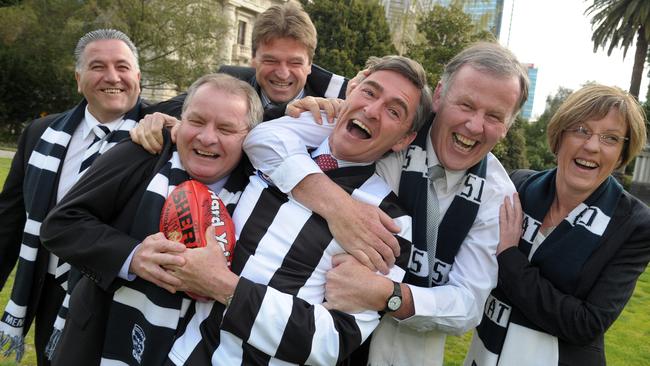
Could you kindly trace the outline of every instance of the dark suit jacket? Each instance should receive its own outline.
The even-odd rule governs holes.
[[[305,96],[311,96],[324,97],[328,83],[332,73],[312,63],[312,72],[308,75],[305,87]],[[183,103],[187,94],[184,92],[170,99],[143,109],[141,117],[147,114],[158,112],[164,113],[180,119]],[[247,82],[257,89],[258,95],[261,95],[261,90],[255,78],[255,69],[251,67],[223,65],[219,68],[218,72],[225,73]],[[282,117],[285,113],[286,103],[278,107],[265,110],[263,120],[266,121]],[[343,84],[339,93],[339,98],[345,99],[345,91],[348,80],[346,79]]]
[[[592,255],[581,270],[578,283],[573,293],[564,293],[558,290],[553,283],[541,276],[538,269],[530,264],[525,255],[514,247],[500,253],[498,257],[499,271],[498,285],[512,302],[525,317],[544,331],[557,337],[559,341],[560,365],[605,365],[604,340],[604,333],[618,317],[632,294],[638,277],[644,272],[650,259],[650,208],[624,190],[607,229],[603,235],[603,240],[600,246]],[[523,181],[522,176],[530,173],[519,171],[512,174],[513,182]]]
[[[23,187],[25,174],[30,156],[42,134],[59,114],[54,114],[32,121],[25,129],[20,137],[17,151],[14,157],[0,197],[0,250],[0,288],[4,287],[7,279],[17,261],[21,245],[23,230],[26,220],[25,208],[23,194]],[[26,319],[25,329],[28,329],[34,317],[34,313],[39,300],[47,268],[49,253],[39,250],[36,261],[36,271],[30,297]],[[53,201],[51,205],[55,204],[56,195],[53,195]],[[57,175],[57,187],[59,177]]]
[[[142,196],[151,178],[171,156],[171,145],[166,133],[165,145],[160,155],[150,155],[139,146],[129,141],[122,142],[98,158],[79,181],[48,216],[41,227],[41,239],[44,246],[64,260],[80,270],[84,275],[77,284],[70,299],[68,319],[54,356],[52,365],[92,365],[99,364],[105,333],[105,324],[114,290],[124,282],[118,276],[121,267],[135,247],[147,234],[134,234],[138,232],[135,215]]]

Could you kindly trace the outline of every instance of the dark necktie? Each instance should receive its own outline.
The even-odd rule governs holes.
[[[106,136],[110,133],[110,129],[107,127],[100,124],[93,127],[92,131],[94,132],[95,136],[93,140],[85,152],[79,172],[82,172],[87,169],[100,154],[99,151],[102,144],[102,141],[106,140]]]
[[[315,161],[322,171],[325,172],[338,168],[338,163],[337,161],[332,155],[328,154],[323,154],[316,157]]]

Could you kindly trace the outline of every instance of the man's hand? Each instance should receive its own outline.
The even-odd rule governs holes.
[[[353,79],[349,80],[346,89],[346,98],[349,97],[350,93],[368,76],[370,75],[370,71],[368,69],[364,69],[364,70],[359,71],[355,77]]]
[[[231,272],[227,265],[226,259],[221,248],[217,243],[214,236],[214,230],[211,226],[206,229],[207,246],[189,249],[182,253],[185,264],[181,266],[174,265],[166,267],[170,274],[171,274],[180,281],[180,286],[176,289],[187,292],[191,292],[206,297],[214,299],[225,304],[227,298],[233,294],[239,280],[238,276]]]
[[[512,199],[512,204],[510,201],[510,197],[506,196],[503,203],[500,207],[499,218],[499,242],[497,248],[497,255],[508,248],[518,246],[518,244],[522,234],[522,224],[523,216],[521,204],[517,193],[514,193]]]
[[[162,266],[184,266],[185,260],[180,254],[186,250],[185,245],[178,242],[171,241],[165,238],[164,234],[160,233],[156,233],[145,238],[136,250],[134,254],[128,271],[136,275],[165,289],[174,294],[181,284],[180,280],[169,274],[165,270]]]
[[[400,227],[385,213],[377,207],[357,201],[340,187],[334,183],[325,174],[310,174],[294,187],[291,192],[296,200],[321,216],[327,221],[330,231],[341,246],[348,252],[373,271],[379,270],[383,273],[388,273],[389,267],[393,265],[396,257],[400,254],[399,244],[393,233],[400,233]]]
[[[300,113],[307,111],[311,112],[318,124],[323,124],[320,111],[322,110],[326,112],[327,120],[328,123],[334,123],[336,118],[340,113],[342,105],[344,105],[343,100],[335,98],[325,98],[309,96],[304,98],[295,100],[289,103],[286,108],[286,114],[295,118],[299,117]]]
[[[393,286],[391,280],[373,272],[366,266],[362,264],[353,257],[346,254],[341,254],[333,257],[332,262],[334,268],[327,272],[326,295],[326,300],[325,307],[329,309],[334,309],[350,313],[358,312],[366,310],[382,310],[385,306],[386,300],[392,292]]]
[[[143,147],[147,151],[152,154],[158,154],[162,149],[163,143],[162,128],[167,127],[172,127],[172,132],[176,126],[180,124],[180,121],[174,117],[161,113],[157,112],[155,113],[146,115],[129,133],[132,140]],[[172,133],[172,141],[175,142],[175,133]]]
[[[338,214],[332,218],[327,218],[330,231],[344,250],[373,271],[378,270],[384,274],[388,273],[389,268],[395,263],[395,259],[400,253],[400,245],[392,233],[400,233],[400,228],[387,214],[377,207],[350,198],[348,202],[349,208],[337,210]]]

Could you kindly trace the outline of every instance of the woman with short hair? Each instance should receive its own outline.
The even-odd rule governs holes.
[[[604,334],[620,314],[633,292],[637,279],[644,271],[650,259],[650,209],[626,191],[611,175],[614,170],[628,163],[639,153],[646,143],[646,130],[643,110],[633,97],[618,88],[594,84],[584,87],[570,95],[550,121],[547,131],[549,145],[557,159],[557,167],[543,172],[515,171],[510,175],[519,191],[512,204],[506,199],[500,213],[500,243],[497,249],[499,269],[498,285],[487,300],[482,321],[474,335],[465,364],[478,366],[495,365],[605,365]]]

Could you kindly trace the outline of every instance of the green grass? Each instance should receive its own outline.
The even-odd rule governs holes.
[[[605,335],[607,366],[650,365],[650,328],[650,269],[646,269],[639,279],[634,293],[623,312]],[[468,333],[460,337],[451,336],[447,338],[444,366],[461,366],[471,339],[471,332]]]
[[[34,349],[33,332],[33,328],[29,333],[27,338],[25,355],[20,365],[31,366],[36,366],[36,357]],[[4,307],[7,303],[9,299],[11,289],[13,285],[13,274],[8,280],[2,291],[0,294],[0,312],[4,311]],[[0,158],[0,187],[3,186],[10,167],[11,159],[5,158]],[[0,353],[0,366],[12,366],[16,365],[12,358],[4,358]]]
[[[646,270],[639,280],[633,296],[624,311],[606,335],[607,364],[611,366],[644,365],[650,364],[650,342],[646,341],[650,338],[650,270]],[[461,365],[471,338],[471,332],[459,337],[451,336],[447,338],[444,365],[449,366],[457,366]],[[26,355],[20,365],[32,366],[37,364],[33,344],[33,326],[27,341]],[[13,275],[3,290],[0,294],[0,305],[4,311],[4,306],[8,301],[13,280]],[[0,187],[4,183],[10,164],[10,159],[0,158]],[[15,366],[14,360],[3,358],[0,354],[0,366]]]
[[[10,167],[11,161],[11,159],[5,158],[0,158],[0,187],[2,187],[3,186]]]

